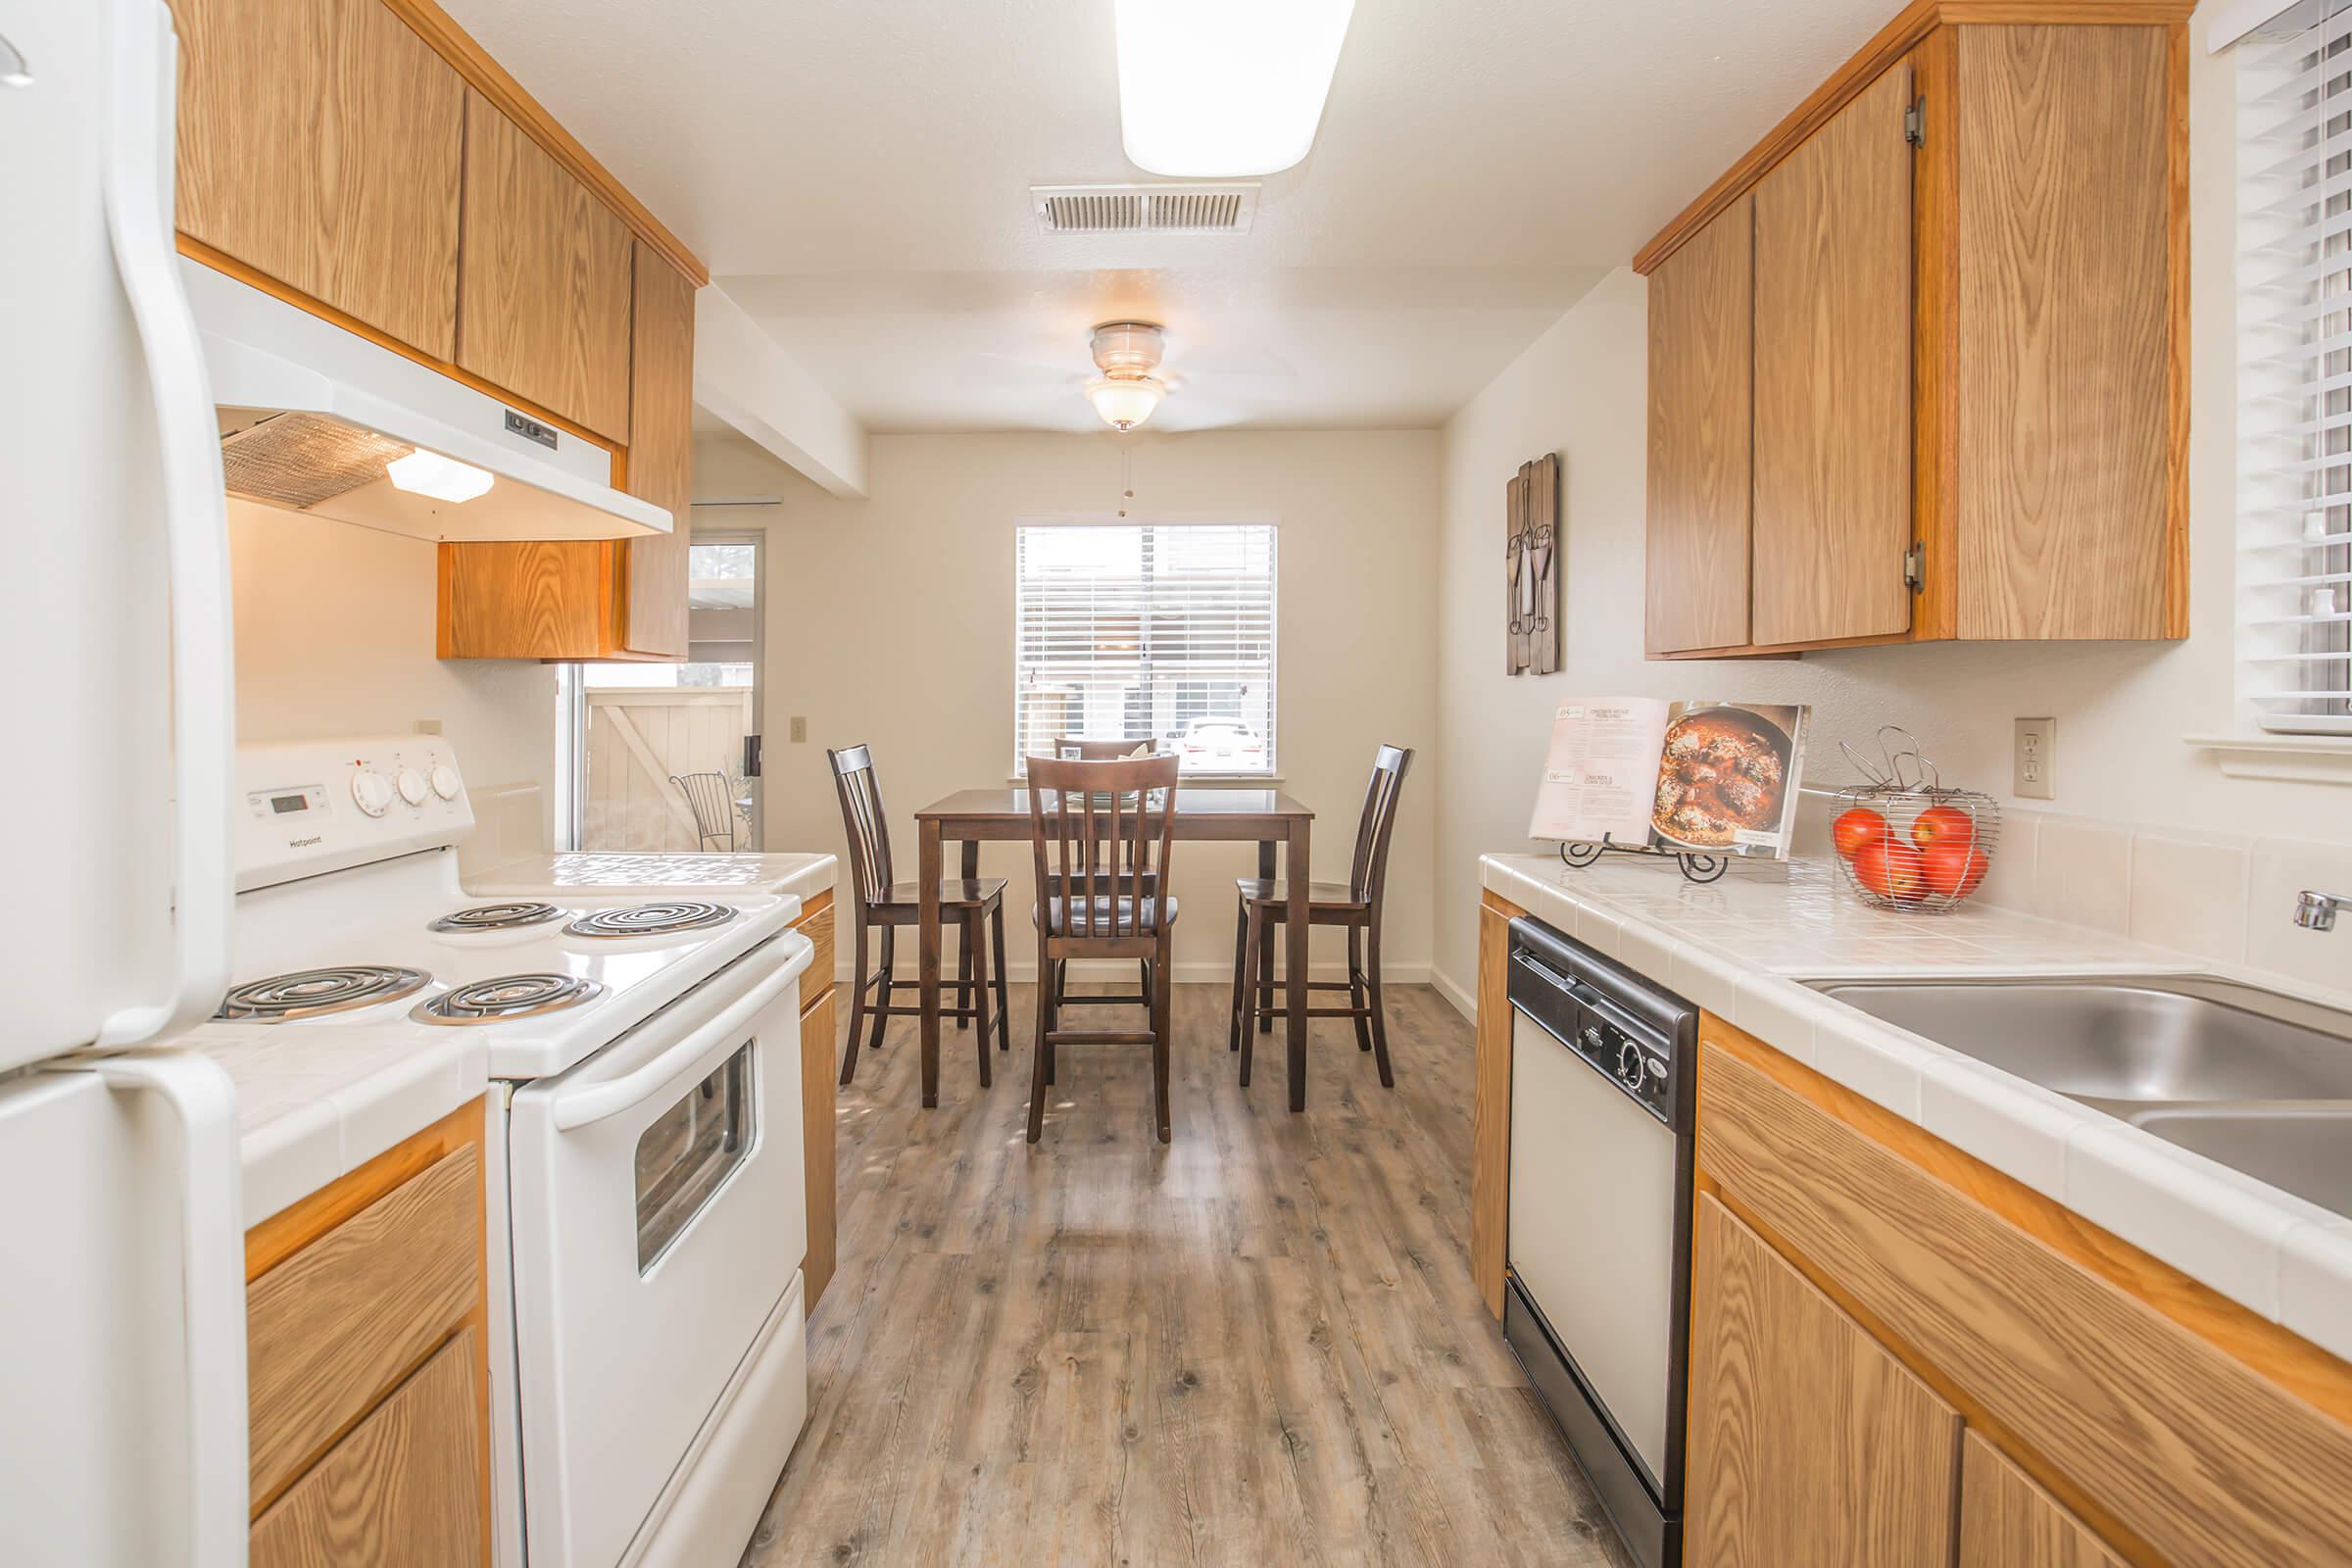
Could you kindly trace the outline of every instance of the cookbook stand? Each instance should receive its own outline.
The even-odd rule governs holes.
[[[1629,846],[1616,844],[1607,834],[1598,841],[1563,841],[1559,847],[1559,855],[1565,864],[1580,869],[1592,865],[1606,854],[1613,854],[1670,859],[1677,862],[1685,879],[1694,884],[1709,884],[1725,875],[1732,858],[1698,851],[1675,850],[1646,845]]]

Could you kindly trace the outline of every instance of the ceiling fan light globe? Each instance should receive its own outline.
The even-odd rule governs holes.
[[[1126,432],[1146,422],[1165,396],[1165,385],[1151,376],[1097,379],[1087,385],[1086,394],[1101,417],[1114,428]]]

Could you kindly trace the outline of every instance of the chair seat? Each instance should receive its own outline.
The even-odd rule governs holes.
[[[1089,901],[1082,898],[1074,900],[1051,899],[1045,905],[1049,920],[1048,932],[1052,935],[1101,935],[1123,934],[1136,929],[1150,930],[1157,928],[1159,899],[1144,898],[1140,911],[1132,907],[1134,901],[1126,897],[1098,896],[1091,901],[1094,907],[1094,929],[1073,931],[1067,920],[1072,906],[1082,909]],[[1165,901],[1165,920],[1172,925],[1180,913],[1180,902],[1172,897]],[[1111,906],[1116,903],[1115,918]]]
[[[1368,906],[1368,901],[1356,895],[1348,885],[1334,882],[1310,881],[1308,895],[1310,905],[1331,907],[1361,908]],[[1237,890],[1242,898],[1252,903],[1280,903],[1288,901],[1288,884],[1283,879],[1236,878]]]
[[[1004,878],[949,879],[940,882],[940,902],[944,907],[964,907],[993,904],[999,900],[1007,882]],[[877,908],[903,907],[911,910],[919,907],[921,884],[914,882],[892,884]]]

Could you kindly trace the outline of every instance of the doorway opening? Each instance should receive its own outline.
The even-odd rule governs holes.
[[[594,662],[564,665],[559,676],[557,848],[649,854],[758,852],[761,845],[760,673],[762,630],[761,534],[696,531],[689,548],[689,656],[685,662]]]

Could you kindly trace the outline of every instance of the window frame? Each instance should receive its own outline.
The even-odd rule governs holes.
[[[1179,773],[1187,785],[1248,784],[1268,785],[1281,782],[1280,727],[1281,586],[1282,528],[1277,514],[1246,512],[1118,514],[1107,512],[1022,514],[1014,519],[1013,545],[1014,599],[1010,620],[1013,685],[1011,695],[1012,759],[1008,777],[1016,784],[1027,782],[1022,699],[1025,587],[1020,568],[1023,536],[1028,530],[1088,528],[1167,529],[1186,527],[1253,527],[1267,530],[1270,545],[1267,569],[1266,764],[1261,770],[1205,769]]]

